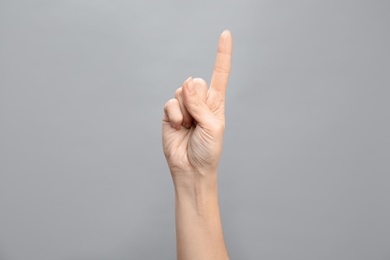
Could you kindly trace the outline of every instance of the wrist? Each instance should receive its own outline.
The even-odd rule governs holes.
[[[219,216],[218,196],[217,183],[216,173],[203,178],[195,178],[191,179],[183,178],[179,180],[176,178],[174,182],[175,192],[176,207],[178,211],[184,210],[185,214],[189,217],[190,216],[194,217],[195,216],[208,219],[211,217],[213,218]]]
[[[188,175],[175,175],[174,181],[175,187],[175,207],[176,229],[178,255],[178,259],[229,259],[227,254],[226,247],[224,243],[220,213],[218,200],[217,181],[217,174],[213,172],[201,178],[199,175],[192,175],[194,178],[183,178]]]
[[[210,192],[217,189],[217,170],[202,171],[194,170],[183,171],[185,170],[178,172],[171,171],[172,178],[173,182],[176,192],[187,192],[192,191],[196,192],[197,191]]]
[[[217,200],[218,195],[217,188],[217,171],[212,171],[205,174],[193,171],[183,172],[172,174],[173,184],[174,182],[175,196],[177,201],[183,202],[186,204],[192,205],[196,208],[202,208],[206,206],[205,204],[207,204],[212,201]]]

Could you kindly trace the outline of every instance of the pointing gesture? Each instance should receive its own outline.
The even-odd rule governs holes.
[[[163,148],[171,173],[175,188],[175,206],[176,226],[177,260],[209,259],[220,260],[229,259],[223,237],[217,193],[217,169],[222,150],[223,138],[225,123],[225,94],[229,76],[232,47],[232,39],[229,31],[224,31],[220,37],[214,70],[209,88],[204,80],[199,78],[192,79],[191,77],[184,81],[182,87],[176,90],[175,98],[169,100],[164,107],[164,116],[162,125]]]
[[[195,176],[205,177],[216,175],[218,164],[222,150],[223,136],[225,124],[225,95],[230,71],[230,67],[232,47],[232,39],[230,31],[224,31],[221,35],[219,40],[217,56],[211,81],[209,88],[203,79],[189,77],[176,92],[175,97],[167,102],[164,107],[164,116],[162,124],[163,138],[163,148],[174,182],[180,179],[192,178]]]

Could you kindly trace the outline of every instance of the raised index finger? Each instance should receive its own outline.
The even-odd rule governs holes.
[[[212,76],[210,87],[211,88],[221,93],[224,98],[226,89],[230,72],[231,65],[232,43],[232,37],[230,31],[224,30],[220,36],[217,55]]]

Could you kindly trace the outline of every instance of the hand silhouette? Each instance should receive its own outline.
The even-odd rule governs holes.
[[[221,35],[219,40],[217,56],[209,89],[203,79],[189,77],[176,92],[175,98],[169,100],[164,107],[164,115],[162,126],[163,150],[174,181],[183,178],[188,179],[204,178],[212,175],[216,175],[218,164],[222,150],[223,138],[225,123],[225,94],[231,65],[232,39],[230,31],[224,31]]]

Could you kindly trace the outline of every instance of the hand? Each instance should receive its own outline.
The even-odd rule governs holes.
[[[164,106],[164,116],[162,124],[163,150],[174,181],[179,178],[191,179],[207,177],[211,175],[216,175],[218,164],[222,151],[223,137],[225,125],[225,94],[231,65],[232,39],[230,31],[225,31],[221,34],[218,46],[218,51],[209,90],[205,81],[197,78],[193,79],[191,77],[185,80],[181,88],[177,89],[176,94],[174,99],[170,99]]]

